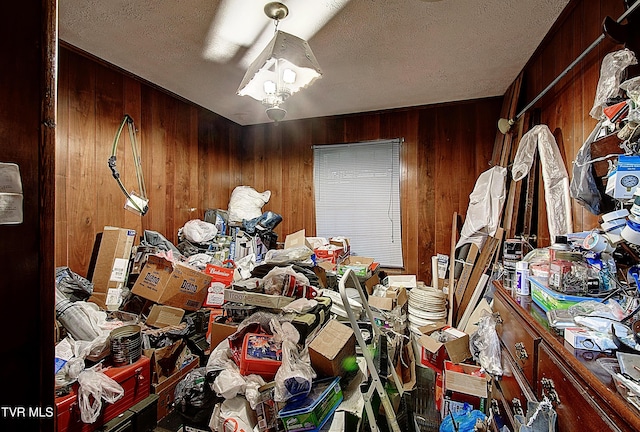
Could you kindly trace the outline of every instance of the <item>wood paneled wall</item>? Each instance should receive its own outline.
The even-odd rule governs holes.
[[[266,208],[284,216],[276,231],[282,241],[287,234],[305,228],[310,236],[315,234],[312,146],[402,137],[406,140],[402,150],[401,200],[405,271],[425,280],[430,280],[430,257],[436,253],[449,253],[452,213],[466,214],[469,195],[479,174],[489,168],[502,98],[497,98],[352,115],[281,122],[243,127],[69,49],[62,49],[60,63],[59,119],[56,174],[56,264],[66,264],[82,274],[87,269],[93,237],[106,225],[156,230],[175,242],[177,230],[189,219],[202,217],[206,208],[226,208],[232,188],[242,184],[273,192]],[[524,86],[519,106],[525,106],[600,35],[604,16],[618,17],[624,10],[623,1],[578,0],[572,1],[524,69]],[[570,173],[572,159],[596,123],[588,114],[593,103],[602,57],[618,47],[606,39],[536,104],[541,122],[547,124],[555,135]],[[150,205],[149,215],[141,218],[122,210],[124,199],[106,166],[113,138],[124,113],[132,115],[138,128]],[[123,134],[118,153],[118,166],[128,187],[136,186],[127,135]],[[544,200],[540,195],[535,222],[541,247],[549,243]],[[598,219],[574,203],[574,231],[594,228]]]
[[[502,98],[497,98],[377,113],[296,121],[241,127],[215,114],[192,105],[70,49],[62,48],[60,57],[59,116],[56,175],[56,265],[67,265],[80,274],[86,274],[95,236],[107,225],[126,227],[141,233],[146,229],[157,231],[175,243],[178,229],[188,220],[202,217],[207,208],[226,208],[233,188],[239,185],[249,185],[260,191],[271,190],[271,199],[264,209],[283,215],[283,222],[275,229],[281,240],[289,233],[305,228],[310,236],[315,234],[312,145],[352,142],[401,137],[405,139],[401,156],[402,171],[401,196],[404,252],[407,272],[417,274],[424,279],[430,278],[431,257],[435,252],[448,253],[453,211],[464,214],[476,177],[488,167]],[[143,218],[123,210],[124,199],[107,165],[115,133],[125,113],[131,115],[139,131],[137,138],[142,148],[142,162],[151,209]],[[129,139],[125,129],[118,145],[117,166],[126,187],[136,188]]]
[[[189,219],[202,218],[207,208],[226,208],[230,193],[240,182],[236,153],[239,146],[240,126],[217,115],[204,110],[68,48],[62,48],[60,55],[60,65],[56,162],[56,265],[66,265],[80,274],[86,275],[95,237],[107,225],[135,229],[139,235],[145,230],[157,231],[173,242],[177,242],[177,232]],[[116,132],[126,112],[132,117],[138,132],[136,138],[141,148],[141,158],[150,208],[144,218],[123,209],[125,198],[112,176],[107,164]],[[128,132],[125,126],[117,150],[117,167],[125,186],[130,190],[138,190]]]
[[[375,113],[283,122],[279,125],[267,124],[244,127],[242,141],[242,181],[260,191],[271,190],[272,196],[264,208],[283,215],[283,221],[275,231],[281,236],[305,228],[308,235],[315,235],[315,211],[313,185],[313,145],[346,143],[393,138],[405,138],[401,153],[401,198],[403,251],[405,264],[404,272],[417,275],[422,280],[431,281],[431,257],[436,253],[449,254],[453,212],[465,213],[468,205],[469,195],[479,174],[489,168],[501,103],[501,98],[488,99]]]
[[[593,42],[603,33],[602,23],[606,15],[616,19],[625,11],[624,2],[620,0],[584,0],[571,2],[524,69],[524,88],[520,106],[524,106],[532,100],[577,58]],[[555,137],[571,178],[572,161],[580,148],[597,123],[589,114],[593,105],[603,57],[608,53],[623,48],[606,38],[549,91],[534,107],[540,114],[540,123],[548,125]],[[589,230],[598,226],[597,216],[592,214],[574,201],[572,202],[574,231]],[[539,246],[549,245],[549,236],[543,191],[538,197],[537,228]],[[541,182],[538,190],[543,190]]]

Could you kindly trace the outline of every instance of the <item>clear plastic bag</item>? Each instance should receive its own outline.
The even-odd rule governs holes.
[[[263,289],[266,294],[282,295],[284,280],[287,275],[293,276],[301,283],[309,286],[309,279],[304,275],[295,271],[292,266],[285,267],[273,267],[263,278]]]
[[[114,403],[124,395],[124,389],[114,380],[106,375],[102,372],[91,369],[85,369],[78,377],[79,388],[78,395],[78,403],[81,415],[81,420],[85,423],[94,423],[100,415],[103,400],[109,403]]]
[[[601,213],[600,208],[602,198],[597,185],[593,172],[591,162],[592,158],[591,153],[591,146],[603,126],[600,120],[579,150],[573,163],[572,171],[573,175],[570,184],[570,193],[572,198],[576,199],[577,202],[594,215],[598,215]]]
[[[479,321],[477,330],[470,336],[469,344],[471,352],[475,361],[477,361],[486,372],[494,376],[501,376],[503,372],[501,365],[500,342],[495,327],[497,322],[496,317],[492,314],[485,312]]]
[[[265,263],[276,264],[286,264],[296,262],[306,262],[311,261],[311,257],[313,254],[312,250],[305,246],[300,246],[287,249],[269,249],[265,255]]]
[[[622,80],[623,72],[628,66],[638,64],[634,52],[624,47],[624,49],[607,54],[602,61],[599,81],[597,86],[594,104],[590,112],[590,116],[599,121],[603,116],[603,109],[606,105],[607,99],[618,96],[619,92],[619,87]]]
[[[312,380],[317,376],[310,363],[308,352],[306,346],[301,352],[298,348],[296,343],[299,339],[299,334],[292,324],[288,322],[281,323],[274,319],[271,323],[272,330],[274,334],[282,343],[282,363],[275,376],[274,400],[278,402],[284,402],[301,399],[307,396],[311,390]]]

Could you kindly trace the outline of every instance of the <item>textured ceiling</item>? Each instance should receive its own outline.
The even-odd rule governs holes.
[[[532,54],[568,2],[563,0],[291,0],[283,2],[290,8],[290,15],[279,23],[279,29],[306,38],[323,70],[323,76],[310,87],[292,96],[287,102],[287,120],[380,110],[502,95]],[[262,13],[265,0],[59,0],[59,36],[64,41],[242,125],[269,122],[260,103],[249,97],[235,95],[246,69],[242,54],[255,45],[259,51],[267,44],[256,36],[252,43],[239,43],[233,56],[224,60],[216,59],[210,54],[212,32],[226,26],[242,35],[253,34],[256,24],[267,33],[273,34],[273,22]],[[232,22],[222,20],[224,7],[229,4],[244,8]],[[327,22],[317,22],[318,7],[334,14]],[[316,10],[305,14],[301,10],[301,2],[312,2]]]

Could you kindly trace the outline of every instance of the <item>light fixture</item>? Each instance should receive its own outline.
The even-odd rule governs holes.
[[[279,21],[288,15],[288,8],[281,2],[270,2],[264,6],[264,11],[267,16],[275,21],[275,32],[274,36],[267,46],[249,67],[238,89],[237,94],[243,96],[248,95],[259,101],[266,106],[266,113],[269,119],[279,123],[285,116],[286,112],[283,105],[288,98],[299,90],[308,86],[321,76],[322,72],[318,63],[307,42],[300,38],[277,29]]]

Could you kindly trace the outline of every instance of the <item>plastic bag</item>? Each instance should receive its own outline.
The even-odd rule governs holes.
[[[299,351],[297,345],[300,336],[298,332],[292,324],[288,322],[281,323],[274,319],[271,323],[271,327],[274,334],[282,343],[282,363],[275,375],[274,400],[277,402],[284,402],[302,399],[308,395],[311,389],[312,381],[317,375],[311,366],[307,348]]]
[[[265,256],[264,262],[272,264],[286,264],[294,262],[304,262],[309,261],[314,253],[312,250],[305,246],[300,246],[287,249],[274,249],[268,250]]]
[[[603,116],[603,109],[606,105],[607,99],[618,96],[619,92],[619,88],[624,71],[628,66],[638,64],[634,52],[624,47],[624,49],[607,54],[604,58],[602,62],[599,81],[597,86],[594,104],[590,112],[590,116],[599,121]]]
[[[263,289],[266,294],[273,294],[280,295],[282,294],[285,276],[290,275],[294,276],[301,284],[309,285],[309,279],[304,275],[295,271],[291,265],[286,267],[273,267],[263,278]]]
[[[455,413],[449,412],[441,422],[439,430],[441,432],[474,432],[475,428],[477,422],[485,422],[486,418],[487,418],[485,414],[478,410],[474,410],[470,404],[464,403],[463,409]]]
[[[472,192],[469,197],[469,207],[456,248],[468,243],[474,243],[481,249],[487,237],[495,235],[497,229],[500,223],[500,214],[502,210],[506,196],[506,190],[505,188],[507,169],[499,166],[495,166],[486,171],[479,176]]]
[[[114,380],[103,373],[91,369],[87,369],[78,376],[79,389],[78,394],[78,403],[81,414],[81,420],[85,423],[94,423],[99,416],[102,408],[102,401],[104,400],[108,403],[114,403],[124,395],[124,389]]]
[[[194,219],[186,222],[182,229],[182,233],[188,241],[199,243],[204,243],[212,240],[218,233],[218,231],[215,225],[198,219]]]
[[[573,163],[572,171],[573,175],[570,184],[570,193],[572,198],[576,199],[576,201],[594,215],[598,215],[601,213],[600,208],[602,198],[597,186],[593,173],[591,161],[592,160],[591,151],[591,146],[601,129],[603,121],[599,121],[587,139],[579,150]]]
[[[64,266],[56,268],[56,275],[55,279],[56,283],[56,288],[72,302],[85,300],[89,298],[93,291],[93,283],[83,277],[72,271],[69,267]]]
[[[210,430],[224,432],[239,432],[243,431],[248,432],[253,431],[256,427],[258,423],[255,413],[246,400],[240,397],[237,397],[232,399],[226,400],[222,403],[216,406],[208,424]]]
[[[494,376],[502,376],[500,344],[498,336],[495,328],[497,320],[492,314],[485,312],[479,321],[477,330],[470,336],[469,344],[471,352],[475,361],[479,363],[485,371]]]
[[[268,190],[261,193],[258,192],[250,186],[237,186],[232,192],[228,206],[228,216],[229,222],[241,222],[244,220],[249,220],[260,217],[262,214],[262,206],[269,201],[271,194]]]
[[[207,405],[212,400],[213,396],[211,388],[207,381],[207,375],[206,368],[200,367],[189,372],[177,385],[175,391],[175,406],[183,412],[187,411],[187,407],[201,408]]]
[[[272,231],[282,220],[282,216],[271,211],[267,211],[260,216],[256,218],[249,220],[244,219],[243,224],[243,228],[248,234],[253,235],[258,231]]]
[[[164,251],[171,251],[178,256],[182,255],[181,251],[171,242],[167,239],[161,234],[155,231],[145,230],[143,234],[143,238],[140,243],[141,246],[153,246],[158,248]]]
[[[554,136],[547,125],[536,125],[521,138],[512,167],[512,176],[514,181],[518,181],[524,178],[530,171],[536,146],[538,151],[542,168],[547,215],[550,235],[552,240],[559,236],[573,232],[571,201],[568,174]]]
[[[556,428],[556,420],[557,414],[553,408],[552,404],[545,398],[542,402],[528,401],[527,404],[527,413],[526,418],[521,415],[514,415],[516,432],[555,432]]]

